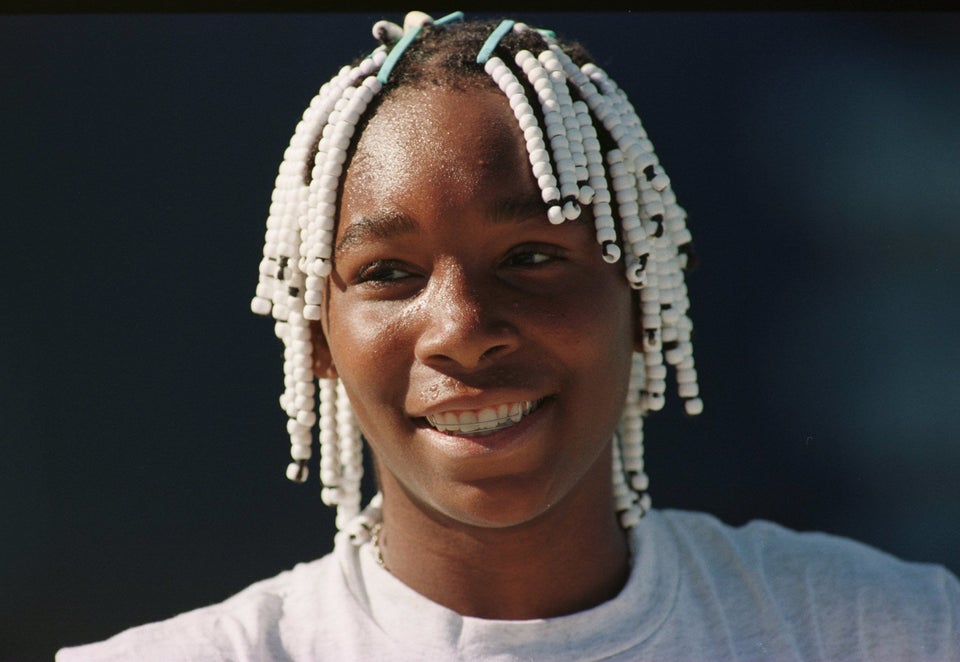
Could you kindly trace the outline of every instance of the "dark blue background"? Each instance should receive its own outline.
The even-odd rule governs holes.
[[[316,482],[295,487],[282,477],[289,451],[279,406],[281,349],[269,322],[249,313],[272,181],[294,125],[314,92],[342,63],[373,47],[368,28],[379,15],[248,15],[0,16],[0,214],[2,218],[0,404],[0,660],[47,658],[58,647],[106,637],[123,628],[211,602],[330,548],[331,516],[321,505]],[[648,463],[656,505],[707,510],[734,524],[758,517],[852,536],[911,560],[939,562],[960,571],[960,453],[955,424],[960,401],[960,262],[960,21],[955,14],[671,14],[520,15],[522,19],[580,38],[629,93],[689,214],[703,266],[689,277],[705,414],[686,420],[674,402],[648,423]]]

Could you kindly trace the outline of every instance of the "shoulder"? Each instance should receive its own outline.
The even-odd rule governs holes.
[[[747,565],[768,580],[794,579],[800,572],[810,580],[825,580],[838,588],[851,584],[870,585],[879,580],[891,581],[906,580],[902,589],[915,589],[918,582],[931,582],[948,586],[957,584],[956,578],[940,565],[906,562],[880,550],[844,537],[818,532],[798,532],[769,521],[756,520],[739,527],[729,526],[709,514],[680,511],[663,511],[664,518],[679,547],[686,553],[698,556],[709,554],[712,564]]]
[[[664,510],[662,520],[674,541],[682,566],[681,574],[687,597],[712,600],[726,609],[741,610],[744,618],[789,632],[793,642],[811,639],[807,652],[834,658],[830,651],[894,657],[899,653],[915,659],[949,659],[960,655],[960,581],[942,566],[905,562],[871,547],[836,535],[793,531],[767,521],[754,521],[740,527],[728,526],[710,515]],[[737,622],[736,615],[726,620]]]
[[[56,662],[123,660],[133,659],[166,661],[234,659],[239,654],[242,659],[284,659],[283,648],[298,646],[297,641],[289,641],[305,629],[296,627],[297,623],[313,620],[321,609],[316,596],[324,594],[323,588],[338,584],[340,574],[333,554],[321,559],[301,564],[274,577],[252,584],[223,602],[186,612],[169,619],[128,629],[103,642],[65,649],[58,652]]]

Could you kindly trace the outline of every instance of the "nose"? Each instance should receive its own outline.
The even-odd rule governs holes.
[[[419,362],[441,369],[457,368],[470,370],[478,368],[494,359],[507,355],[518,346],[519,336],[508,312],[512,304],[497,285],[494,277],[470,273],[460,265],[447,265],[434,271],[422,302],[420,335],[417,340],[415,352]]]

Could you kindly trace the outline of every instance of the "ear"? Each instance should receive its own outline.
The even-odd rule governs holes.
[[[338,374],[332,360],[332,356],[320,321],[310,321],[311,340],[313,347],[313,365],[312,367],[314,375],[319,378],[337,378]]]

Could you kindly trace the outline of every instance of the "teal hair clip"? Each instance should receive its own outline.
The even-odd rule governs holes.
[[[494,50],[502,39],[511,29],[515,25],[515,20],[504,19],[490,35],[484,43],[477,56],[477,63],[483,65],[488,61]]]
[[[377,78],[381,84],[386,84],[393,69],[396,64],[402,56],[407,47],[416,39],[422,29],[422,25],[405,33],[401,38],[394,46],[383,63],[378,73]],[[433,22],[434,25],[441,25],[464,18],[463,12],[459,11],[447,15]]]

